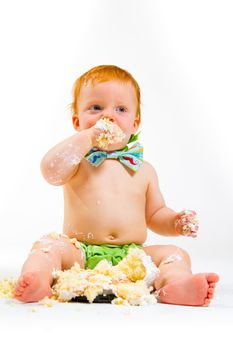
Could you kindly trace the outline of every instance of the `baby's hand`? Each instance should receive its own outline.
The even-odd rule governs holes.
[[[118,125],[112,122],[106,118],[103,118],[98,121],[93,127],[93,143],[97,146],[104,149],[107,149],[109,145],[116,144],[122,141],[126,136],[123,131],[122,131]]]
[[[179,213],[178,213],[177,217],[175,221],[175,228],[176,232],[182,235],[191,237],[195,237],[197,236],[197,232],[199,228],[198,223],[197,215],[195,211],[189,210],[185,210]]]

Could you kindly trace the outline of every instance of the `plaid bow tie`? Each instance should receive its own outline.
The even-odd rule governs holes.
[[[125,147],[124,149],[110,152],[102,151],[98,150],[98,148],[94,148],[90,150],[84,158],[92,165],[97,167],[98,166],[106,159],[119,159],[119,161],[132,170],[136,172],[138,170],[142,163],[143,159],[143,149],[142,145],[138,142],[136,142],[131,148]]]

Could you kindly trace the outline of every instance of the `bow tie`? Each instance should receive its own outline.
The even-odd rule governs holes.
[[[143,149],[142,145],[138,142],[136,142],[131,148],[125,147],[125,149],[110,152],[98,150],[98,148],[94,148],[90,150],[84,158],[92,165],[97,167],[98,166],[106,159],[119,159],[119,161],[132,170],[136,172],[138,170],[142,163],[143,159]]]

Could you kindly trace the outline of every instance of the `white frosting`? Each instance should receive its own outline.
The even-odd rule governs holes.
[[[81,269],[77,262],[70,270],[60,271],[54,271],[53,276],[56,281],[52,288],[54,297],[60,301],[67,301],[78,296],[86,296],[86,297],[90,303],[99,295],[109,294],[110,293],[115,294],[116,298],[112,302],[113,304],[132,305],[142,305],[155,304],[157,301],[154,294],[151,294],[153,282],[159,273],[159,270],[152,261],[151,257],[146,255],[142,248],[129,249],[128,255],[117,265],[113,266],[106,260],[101,260],[93,270],[86,269],[88,270]]]
[[[101,132],[97,138],[98,147],[102,148],[106,148],[108,145],[121,142],[126,136],[120,127],[106,118],[105,118],[98,120],[95,126],[95,128],[104,131],[102,132]]]
[[[173,253],[175,254],[172,254],[165,259],[161,264],[161,265],[170,263],[175,261],[179,261],[183,260],[180,254],[176,253]]]
[[[155,280],[158,276],[160,272],[160,271],[153,262],[150,256],[149,255],[145,255],[142,257],[142,261],[146,269],[146,275],[144,279],[148,287],[152,285]]]

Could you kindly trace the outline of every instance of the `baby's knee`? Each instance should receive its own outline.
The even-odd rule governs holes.
[[[69,245],[69,238],[64,235],[55,233],[50,233],[43,236],[33,244],[32,250],[36,250],[39,249],[42,251],[49,253],[49,252],[63,249]]]
[[[33,246],[30,254],[40,251],[44,253],[48,256],[58,257],[61,259],[62,269],[66,269],[71,268],[75,262],[79,263],[81,267],[84,267],[84,262],[83,253],[81,249],[77,243],[72,241],[69,237],[63,234],[51,233],[41,237],[38,241],[35,242]]]
[[[171,260],[172,258],[178,260],[183,260],[190,265],[191,263],[190,257],[187,251],[182,248],[178,247],[175,245],[169,245],[167,246],[168,252],[168,259],[170,256]]]

